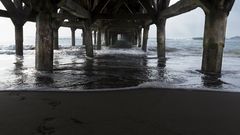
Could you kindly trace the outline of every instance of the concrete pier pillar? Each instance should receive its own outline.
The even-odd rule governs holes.
[[[98,28],[97,37],[97,50],[101,50],[101,41],[102,43],[101,38],[101,30],[102,29]]]
[[[15,45],[16,55],[21,56],[23,56],[23,25],[15,25]]]
[[[72,46],[75,46],[75,34],[76,28],[72,27],[71,28],[71,34]]]
[[[147,50],[148,34],[149,32],[149,25],[145,26],[144,25],[143,39],[142,50],[146,52]]]
[[[203,69],[201,69],[203,73],[212,74],[220,74],[221,72],[222,64],[223,50],[225,42],[225,36],[226,30],[227,18],[228,14],[222,11],[211,11],[208,13],[206,13],[205,22],[205,29],[204,34],[203,49],[202,68]]]
[[[92,35],[92,31],[90,25],[85,25],[84,32],[85,37],[84,35],[85,41],[86,55],[88,57],[94,57],[93,50]]]
[[[156,24],[157,28],[157,52],[158,58],[164,59],[165,57],[165,52],[166,54],[165,49],[165,37],[166,39],[165,34],[165,29],[166,19],[162,19]]]
[[[138,31],[138,47],[141,47],[142,43],[142,28],[139,28]]]
[[[94,32],[94,43],[92,44],[96,45],[97,43],[97,33],[95,29]]]
[[[53,31],[53,45],[54,49],[58,50],[59,48],[59,44],[58,39],[59,41],[59,37],[58,34],[59,36],[58,32],[58,28],[54,28]]]
[[[105,45],[108,46],[109,46],[109,40],[110,42],[109,35],[109,31],[106,30],[105,33]]]
[[[85,29],[83,27],[82,32],[82,44],[85,45]]]
[[[138,37],[137,30],[135,30],[134,35],[134,45],[138,45]]]
[[[109,45],[112,46],[113,44],[113,37],[112,32],[109,32]]]
[[[36,20],[36,55],[35,66],[37,70],[42,71],[52,71],[53,69],[53,34],[52,23],[52,19],[51,10],[47,8],[41,8],[41,9],[38,14]],[[49,3],[46,1],[45,0],[46,6],[47,4],[49,8],[50,3]]]

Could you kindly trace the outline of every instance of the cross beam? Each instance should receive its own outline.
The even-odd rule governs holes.
[[[58,6],[67,11],[73,15],[78,17],[87,19],[91,18],[91,13],[87,10],[81,6],[77,3],[72,0],[62,0],[58,5]]]
[[[168,18],[182,14],[192,10],[200,6],[199,5],[196,1],[197,0],[181,0],[179,1],[173,5],[161,11],[158,17],[158,21],[161,18]]]

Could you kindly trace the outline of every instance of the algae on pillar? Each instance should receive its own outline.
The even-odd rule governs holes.
[[[41,8],[39,8],[39,11],[36,20],[36,58],[35,62],[36,62],[35,66],[37,70],[42,71],[52,71],[53,69],[53,37],[52,18],[51,9],[52,3],[51,3],[48,1],[41,1],[42,3]]]
[[[202,69],[201,69],[203,73],[210,74],[218,75],[221,74],[222,64],[223,50],[225,42],[225,36],[226,32],[227,20],[228,16],[234,2],[234,0],[224,0],[226,1],[222,4],[217,1],[212,3],[208,3],[208,11],[205,11],[205,28],[204,35],[203,48]]]
[[[165,57],[165,52],[166,54],[165,49],[165,29],[166,19],[160,19],[160,21],[156,24],[157,28],[157,52],[158,58],[164,59]]]
[[[149,25],[145,26],[144,25],[143,39],[142,50],[146,52],[147,50],[148,34],[149,32]]]

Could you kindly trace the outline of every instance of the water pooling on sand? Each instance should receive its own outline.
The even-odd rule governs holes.
[[[136,47],[129,49],[113,49],[105,47],[99,51],[95,51],[95,59],[87,59],[85,56],[84,46],[71,47],[62,41],[61,50],[54,50],[54,69],[53,73],[39,72],[34,69],[35,61],[35,55],[34,46],[29,46],[25,45],[24,58],[19,58],[14,55],[14,46],[8,45],[1,45],[0,50],[0,60],[1,64],[0,69],[0,89],[36,89],[34,90],[51,88],[62,90],[66,89],[77,90],[130,87],[134,86],[143,87],[166,87],[199,88],[211,88],[220,90],[225,89],[234,90],[240,88],[240,41],[234,40],[227,40],[224,54],[222,74],[221,78],[208,77],[198,72],[201,66],[202,52],[202,41],[189,39],[167,40],[167,58],[166,62],[162,61],[158,61],[156,54],[156,43],[155,39],[150,39],[149,41],[147,54]]]

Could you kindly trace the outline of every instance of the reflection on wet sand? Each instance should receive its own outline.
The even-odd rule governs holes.
[[[23,65],[24,58],[19,56],[16,56],[16,62],[14,64],[15,66],[13,72],[16,76],[17,80],[16,78],[15,83],[19,84],[20,85],[24,83],[26,79],[26,75],[27,76],[23,71],[24,70]]]

